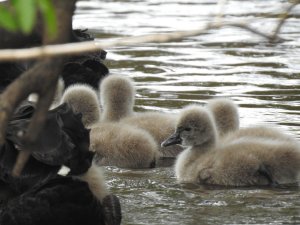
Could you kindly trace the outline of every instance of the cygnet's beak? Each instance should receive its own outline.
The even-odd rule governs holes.
[[[161,147],[165,147],[177,144],[181,144],[182,142],[182,138],[181,140],[180,134],[179,132],[175,132],[175,133],[171,135],[171,136],[161,143]]]

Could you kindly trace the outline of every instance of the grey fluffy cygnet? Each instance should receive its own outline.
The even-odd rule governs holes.
[[[277,131],[266,127],[260,132],[266,135],[254,135],[253,131],[262,129],[261,127],[250,128],[236,131],[231,133],[230,136],[219,140],[218,137],[216,124],[212,113],[206,108],[193,105],[185,108],[181,113],[177,122],[175,133],[161,145],[166,146],[179,143],[187,147],[178,157],[175,166],[175,173],[179,182],[233,186],[272,185],[283,184],[298,183],[300,178],[300,146],[297,141]]]
[[[141,129],[131,126],[127,124],[108,122],[104,122],[95,125],[92,129],[90,135],[91,142],[90,149],[98,154],[97,160],[100,165],[114,165],[123,168],[131,168],[135,169],[144,168],[153,168],[156,166],[156,162],[160,155],[157,144],[149,133]]]
[[[158,147],[152,136],[144,130],[119,122],[99,122],[100,112],[100,105],[97,96],[97,94],[94,89],[87,85],[78,84],[68,88],[65,92],[62,98],[62,102],[66,102],[71,105],[75,112],[82,113],[82,119],[85,126],[91,128],[90,135],[90,150],[96,153],[97,162],[101,165],[107,165],[116,166],[124,168],[152,168],[156,166],[156,161],[160,154],[158,150]]]
[[[63,103],[67,103],[71,105],[75,113],[81,113],[82,115],[82,121],[85,127],[90,127],[94,124],[98,122],[100,119],[100,109],[97,94],[94,89],[90,86],[85,84],[76,84],[68,87],[65,91],[61,100]]]
[[[135,113],[133,109],[135,100],[135,88],[133,82],[130,78],[118,75],[111,75],[103,79],[100,86],[100,95],[101,101],[103,108],[103,112],[101,117],[101,121],[120,121],[127,124],[143,129],[150,133],[155,140],[158,146],[160,146],[160,143],[164,140],[171,134],[175,127],[176,115],[158,112],[141,112]],[[159,148],[163,155],[160,159],[169,158],[175,158],[182,150],[181,146],[171,146],[167,148]]]

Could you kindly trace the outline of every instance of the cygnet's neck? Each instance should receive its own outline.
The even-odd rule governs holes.
[[[104,109],[102,114],[101,116],[103,121],[118,121],[123,118],[130,116],[133,114],[133,110],[132,107],[127,106],[123,104],[110,104],[104,105]]]
[[[217,143],[218,143],[219,135],[218,136],[216,125],[214,121],[211,121],[211,123],[209,129],[207,129],[209,134],[207,134],[208,136],[208,138],[204,141],[198,144],[197,143],[192,147],[195,149],[197,149],[201,151],[201,152],[205,152],[216,147]]]
[[[197,144],[193,146],[193,149],[196,149],[204,153],[205,152],[211,149],[216,147],[217,141],[217,136],[215,135],[213,136],[211,136],[211,138],[205,142],[200,144]]]

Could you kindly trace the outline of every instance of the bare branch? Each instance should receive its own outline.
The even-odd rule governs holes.
[[[0,50],[0,61],[21,60],[37,58],[51,57],[63,55],[75,55],[80,53],[96,51],[103,49],[120,46],[127,46],[150,42],[155,43],[161,43],[173,41],[179,41],[189,37],[197,36],[207,32],[212,29],[218,29],[227,26],[231,26],[240,28],[248,31],[267,39],[268,40],[272,40],[274,36],[266,34],[255,29],[246,24],[242,23],[225,23],[219,24],[209,24],[205,26],[195,30],[183,31],[174,32],[165,34],[156,34],[146,35],[135,37],[122,38],[118,39],[110,40],[104,40],[100,42],[90,41],[78,43],[71,43],[59,45],[50,45],[41,47],[37,47],[25,49],[14,49]]]
[[[228,26],[237,27],[248,31],[264,38],[268,40],[268,41],[272,41],[273,39],[273,35],[271,34],[267,34],[255,29],[255,28],[252,27],[246,24],[242,23],[225,23],[227,24],[223,24],[223,26]],[[278,42],[283,41],[284,39],[280,37],[277,34],[276,38]]]
[[[194,30],[173,32],[171,33],[146,35],[135,37],[130,37],[110,40],[105,40],[98,42],[90,41],[78,43],[72,43],[60,45],[50,45],[41,47],[37,47],[25,49],[12,49],[0,50],[0,61],[22,60],[38,58],[51,57],[65,55],[74,55],[82,53],[95,51],[120,46],[128,46],[143,43],[161,43],[173,41],[179,41],[186,38],[200,35],[212,29],[219,29],[228,26],[237,27],[248,31],[264,38],[271,42],[279,42],[283,40],[278,35],[284,23],[287,19],[292,9],[300,3],[300,0],[296,0],[284,11],[283,15],[272,34],[267,34],[252,27],[245,23],[231,23],[221,22],[222,14],[218,14],[214,21]],[[218,4],[222,10],[227,0],[220,0]]]
[[[281,17],[278,24],[277,23],[277,27],[275,29],[270,41],[272,42],[276,42],[277,39],[278,41],[278,34],[279,34],[282,27],[288,18],[289,18],[289,14],[293,9],[294,8],[299,4],[300,4],[300,0],[298,0],[294,2],[290,5],[289,6],[284,12]]]
[[[36,47],[24,49],[12,49],[0,50],[0,61],[23,60],[38,58],[50,57],[64,55],[73,55],[85,52],[97,51],[101,48],[96,46],[94,41],[88,41],[86,42],[76,43],[72,43],[57,45],[49,45],[40,47]]]

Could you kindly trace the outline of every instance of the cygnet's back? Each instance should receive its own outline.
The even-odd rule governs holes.
[[[101,120],[104,121],[118,121],[123,118],[129,116],[133,114],[133,109],[135,97],[135,89],[133,85],[133,81],[130,78],[118,75],[110,75],[102,80],[100,87],[100,94],[101,102],[103,109]]]
[[[260,126],[256,126],[241,128],[238,131],[231,133],[222,139],[222,141],[227,142],[231,140],[236,140],[234,139],[245,137],[254,138],[258,140],[262,139],[265,140],[271,140],[269,141],[275,140],[279,140],[289,142],[296,142],[296,140],[292,137],[291,136],[286,134],[275,128],[263,126],[261,124]]]
[[[124,168],[152,168],[156,166],[156,162],[160,154],[158,150],[157,145],[154,140],[149,133],[141,129],[125,124],[120,123],[104,122],[105,123],[100,123],[93,127],[90,134],[91,142],[91,150],[96,152],[98,156],[98,161],[96,162],[102,165],[107,165],[116,166]]]
[[[218,131],[219,135],[222,137],[221,140],[224,139],[223,141],[227,142],[231,139],[235,139],[239,137],[243,137],[247,136],[250,137],[274,139],[278,140],[279,139],[289,141],[294,141],[294,139],[287,135],[277,129],[269,127],[261,126],[256,126],[244,128],[239,128],[239,117],[238,108],[236,104],[232,100],[224,98],[218,98],[216,99],[209,100],[207,104],[207,108],[211,111],[215,121]]]
[[[214,117],[218,131],[218,132],[221,137],[231,132],[235,131],[239,129],[239,117],[238,108],[234,102],[228,99],[224,98],[218,98],[210,100],[209,100],[207,104],[208,109],[212,112],[212,114]]]
[[[274,139],[254,138],[249,137],[240,137],[225,145],[219,147],[214,167],[211,171],[211,183],[223,183],[224,185],[237,186],[263,185],[291,184],[300,182],[300,151],[299,144],[279,139],[279,140]],[[223,177],[226,173],[226,178]]]
[[[76,85],[69,86],[65,91],[62,98],[61,102],[63,102],[67,103],[71,105],[75,113],[82,113],[82,121],[86,128],[87,127],[91,127],[93,124],[98,122],[100,118],[100,111],[98,98],[96,92],[90,86],[83,84],[74,84]]]

